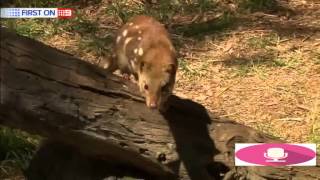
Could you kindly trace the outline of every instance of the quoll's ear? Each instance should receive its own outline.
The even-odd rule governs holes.
[[[176,71],[176,65],[174,64],[170,64],[166,66],[165,71],[171,74],[174,74]]]

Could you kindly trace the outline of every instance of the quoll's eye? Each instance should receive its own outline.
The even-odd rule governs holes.
[[[147,84],[145,84],[144,87],[145,90],[148,90],[149,88]]]

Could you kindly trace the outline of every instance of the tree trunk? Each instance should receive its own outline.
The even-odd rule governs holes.
[[[51,177],[49,171],[62,173],[60,179],[67,179],[71,176],[63,176],[66,166],[81,166],[81,168],[67,169],[69,173],[83,174],[92,170],[84,165],[94,161],[93,167],[97,167],[92,174],[99,174],[100,180],[109,173],[107,166],[111,164],[138,172],[138,177],[165,179],[192,179],[196,180],[221,179],[320,179],[320,167],[234,167],[234,142],[252,143],[257,142],[281,142],[254,130],[226,119],[219,119],[213,114],[208,113],[203,106],[193,101],[172,96],[170,100],[171,106],[165,114],[147,108],[135,85],[105,72],[100,68],[75,58],[68,54],[25,37],[14,34],[2,28],[1,32],[0,101],[0,124],[38,134],[53,140],[50,146],[46,146],[42,149],[56,149],[56,156],[70,155],[68,164],[60,157],[60,165],[53,166],[54,161],[59,159],[51,158],[50,165],[36,164],[45,160],[35,160],[31,163],[30,172],[42,167],[41,171],[43,179],[56,179]],[[41,149],[35,159],[45,156],[47,151]],[[85,158],[72,158],[70,156],[79,154]],[[69,152],[62,153],[62,149],[69,149]],[[56,142],[65,144],[60,147]],[[59,169],[49,169],[54,167]]]

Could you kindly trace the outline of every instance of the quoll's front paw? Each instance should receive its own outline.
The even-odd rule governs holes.
[[[130,75],[126,73],[123,73],[122,76],[123,79],[126,80],[130,80]]]
[[[163,113],[167,112],[170,107],[170,104],[167,102],[164,103],[158,107],[158,110],[161,112],[159,113]]]

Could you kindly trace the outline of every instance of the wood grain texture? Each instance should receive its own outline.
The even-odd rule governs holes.
[[[139,94],[137,87],[133,84],[106,72],[99,67],[73,57],[68,54],[28,38],[17,35],[1,28],[0,93],[0,124],[19,129],[44,136],[67,145],[78,151],[85,156],[103,161],[112,161],[138,170],[158,179],[192,179],[196,180],[217,179],[320,179],[320,167],[234,167],[234,142],[281,142],[250,128],[226,119],[218,119],[214,114],[208,113],[203,106],[190,100],[172,96],[170,100],[171,108],[164,114],[146,108],[143,99]],[[62,164],[59,171],[64,173]],[[86,171],[83,167],[80,171]]]

